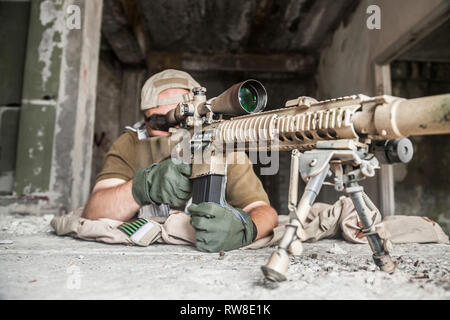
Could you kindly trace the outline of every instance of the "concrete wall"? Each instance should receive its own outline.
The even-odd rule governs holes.
[[[318,99],[324,99],[360,93],[371,96],[384,93],[390,93],[390,78],[383,82],[377,79],[375,64],[388,64],[396,57],[408,49],[419,37],[423,37],[440,21],[448,16],[449,2],[444,0],[432,0],[428,1],[416,0],[378,0],[370,1],[366,0],[361,2],[350,19],[339,26],[329,44],[321,53],[316,79],[318,90],[317,95]],[[370,15],[366,12],[367,6],[376,4],[381,8],[381,29],[368,30],[366,22]],[[381,192],[381,180],[377,174],[377,178],[365,184],[371,190],[369,194],[379,207],[382,201]],[[401,210],[401,213],[408,213],[407,210]],[[421,184],[420,188],[426,186]]]
[[[17,136],[18,131],[24,68],[30,6],[30,1],[8,1],[2,0],[0,3],[0,44],[0,79],[0,195],[10,195],[13,189],[15,169]]]
[[[112,52],[108,50],[103,50],[100,56],[98,77],[96,109],[92,165],[90,185],[90,191],[94,187],[96,174],[100,173],[103,166],[104,157],[113,143],[121,134],[126,126],[130,126],[141,120],[140,103],[141,89],[147,77],[147,72],[144,68],[124,66],[119,62]]]
[[[441,12],[443,6],[448,6],[448,1],[442,0],[395,0],[363,0],[350,19],[339,26],[335,33],[329,46],[322,51],[319,63],[318,72],[316,77],[318,89],[317,96],[321,99],[361,93],[369,95],[376,94],[374,67],[374,62],[387,63],[395,49],[407,39],[411,39],[412,31],[426,20],[438,15],[436,12]],[[365,24],[369,16],[366,12],[367,6],[377,4],[381,9],[381,29],[369,30]]]
[[[95,177],[101,170],[104,157],[114,141],[120,135],[120,96],[122,84],[122,67],[120,63],[110,51],[101,51],[98,71],[95,116],[94,141],[93,145],[92,158],[91,181],[90,186],[92,190],[95,182]]]
[[[2,43],[0,51],[0,106],[5,105],[21,105],[21,100],[24,63],[25,59],[30,3],[29,1],[6,1],[2,0],[0,3],[0,42]]]
[[[19,198],[28,197],[41,200],[35,207],[29,207],[25,210],[32,213],[50,212],[60,213],[82,205],[87,200],[89,189],[95,107],[95,98],[100,37],[100,28],[102,5],[102,0],[89,1],[81,0],[41,0],[32,2],[28,38],[19,132],[15,184],[14,188],[15,196]],[[69,16],[68,7],[74,5],[80,10],[80,28],[69,28],[66,20]]]
[[[424,136],[412,137],[415,153],[413,160],[407,164],[394,164],[395,193],[396,205],[396,214],[426,216],[439,223],[446,232],[450,234],[450,138],[448,134],[438,136]],[[391,64],[392,88],[393,94],[400,97],[409,98],[442,94],[450,92],[450,63],[402,61],[396,61]]]

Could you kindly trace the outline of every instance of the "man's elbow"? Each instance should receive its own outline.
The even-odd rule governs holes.
[[[96,220],[100,218],[98,216],[93,208],[95,203],[96,193],[97,192],[93,192],[90,197],[84,208],[82,215],[82,219],[83,218],[91,220]]]
[[[269,205],[267,205],[267,209],[266,209],[269,213],[270,221],[273,229],[278,226],[278,214],[276,210],[272,207]]]
[[[264,219],[271,229],[273,229],[278,226],[278,214],[276,210],[271,206],[268,204],[264,202],[260,201],[261,202],[256,202],[249,206],[244,209],[244,211],[251,212],[249,213],[258,212],[263,213],[264,217]]]
[[[95,217],[91,210],[88,210],[88,208],[86,205],[82,213],[82,218],[83,218],[91,220],[95,220]]]

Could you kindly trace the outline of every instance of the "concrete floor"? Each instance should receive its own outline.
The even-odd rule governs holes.
[[[323,240],[316,243],[305,243],[303,256],[292,258],[287,281],[279,284],[265,282],[259,267],[265,263],[273,248],[254,250],[235,250],[222,257],[215,253],[201,253],[191,246],[153,245],[145,248],[97,243],[55,236],[48,225],[51,216],[41,217],[0,215],[0,299],[7,299],[450,299],[450,246],[439,244],[411,244],[395,245],[393,258],[400,264],[393,276],[375,270],[368,245],[357,245],[338,240]]]

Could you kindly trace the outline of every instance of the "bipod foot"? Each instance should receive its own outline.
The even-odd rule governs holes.
[[[261,269],[266,279],[276,282],[281,282],[286,280],[285,274],[287,271],[290,262],[288,254],[285,250],[279,249],[272,253],[269,259],[268,263],[266,265],[261,267]]]
[[[380,269],[382,271],[390,274],[394,272],[397,267],[397,263],[394,262],[389,254],[384,255],[380,256],[373,255],[373,259],[375,263]]]

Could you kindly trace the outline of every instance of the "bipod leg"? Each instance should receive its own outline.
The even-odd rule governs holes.
[[[345,189],[345,192],[350,195],[364,229],[362,230],[366,237],[373,253],[373,259],[376,265],[383,271],[391,274],[397,266],[397,264],[393,262],[391,257],[389,254],[391,244],[389,240],[382,239],[376,231],[372,219],[373,214],[378,210],[367,195],[363,192],[363,187],[358,185],[356,182],[351,182],[352,186]]]
[[[318,195],[329,170],[329,163],[315,176],[311,177],[307,184],[304,192],[297,208],[290,206],[290,222],[287,226],[284,234],[277,248],[270,257],[266,265],[261,267],[264,275],[268,280],[280,282],[286,280],[286,273],[290,262],[289,255],[295,253],[299,255],[301,251],[301,243],[297,236],[297,229],[302,226],[317,195]],[[291,162],[291,179],[296,176],[295,181],[298,181],[298,172],[293,172],[296,165]],[[291,201],[294,195],[290,191],[290,205],[292,204]],[[296,167],[298,169],[298,162]],[[290,185],[295,185],[295,183]]]

